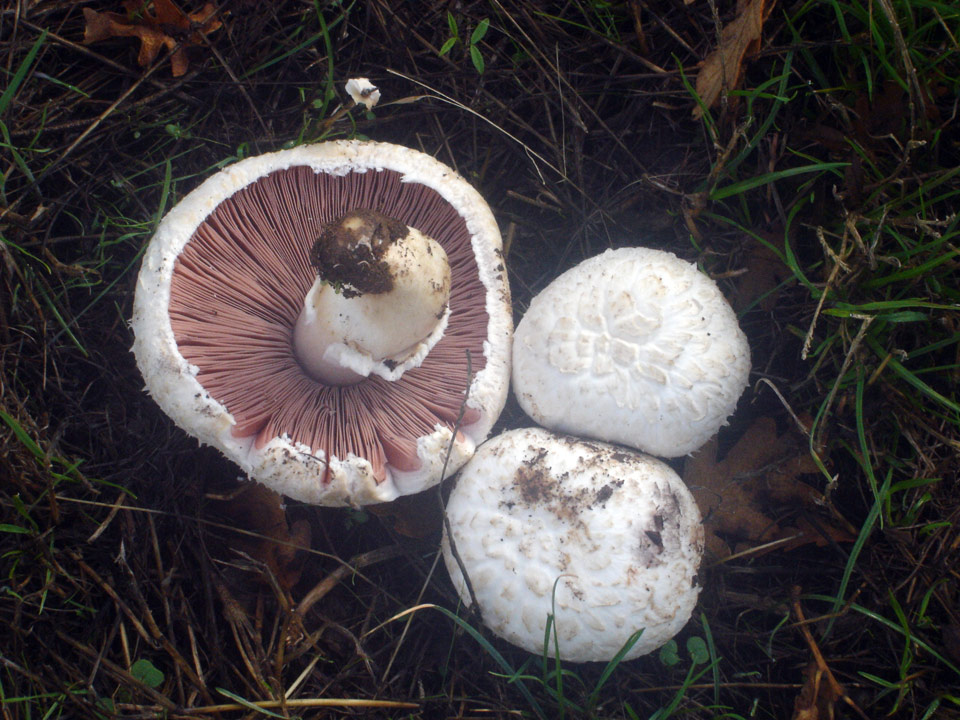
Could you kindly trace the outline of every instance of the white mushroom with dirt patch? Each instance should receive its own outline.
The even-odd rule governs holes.
[[[450,534],[444,533],[443,552],[446,567],[465,605],[476,599],[483,622],[500,637],[532,653],[543,653],[547,617],[555,612],[556,648],[551,636],[546,652],[572,662],[607,661],[614,657],[636,631],[644,631],[625,657],[631,659],[660,647],[687,623],[700,593],[697,576],[705,539],[696,502],[675,472],[660,460],[606,444],[557,435],[540,428],[508,431],[484,443],[462,471],[446,505]]]

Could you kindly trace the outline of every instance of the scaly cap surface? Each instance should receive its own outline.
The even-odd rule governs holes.
[[[697,507],[687,488],[673,470],[657,459],[604,444],[556,435],[540,428],[508,431],[484,443],[461,472],[446,508],[454,541],[471,583],[485,624],[497,635],[533,653],[542,654],[547,614],[555,612],[561,658],[572,662],[610,660],[635,631],[645,629],[626,657],[631,658],[653,651],[678,632],[688,620],[698,597],[697,573],[703,549],[703,532]],[[447,569],[465,604],[472,602],[445,535],[442,548]]]
[[[646,248],[626,248],[604,252],[566,271],[534,298],[516,330],[513,352],[513,387],[522,409],[538,423],[554,430],[627,445],[661,457],[683,456],[701,447],[727,420],[747,384],[750,367],[749,346],[733,311],[714,282],[691,264],[667,252]]]

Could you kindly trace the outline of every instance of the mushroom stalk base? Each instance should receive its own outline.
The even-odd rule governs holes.
[[[408,368],[418,366],[443,335],[449,315],[450,269],[446,253],[437,242],[412,228],[406,228],[407,234],[393,242],[379,257],[389,272],[388,288],[365,291],[354,286],[335,286],[318,276],[305,299],[303,308],[294,329],[293,344],[298,361],[311,377],[326,384],[343,385],[357,383],[373,373],[388,380],[398,380]],[[365,259],[357,262],[358,270],[370,263]]]

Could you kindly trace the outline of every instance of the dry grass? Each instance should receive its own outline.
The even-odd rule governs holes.
[[[817,652],[849,694],[835,703],[838,715],[960,717],[960,617],[958,611],[960,418],[956,413],[960,326],[953,231],[959,143],[953,124],[960,67],[950,8],[934,7],[926,34],[902,27],[921,56],[942,59],[910,71],[897,42],[884,56],[907,77],[904,99],[857,105],[867,91],[862,66],[883,80],[883,66],[848,48],[869,36],[869,18],[843,38],[830,3],[781,7],[769,17],[763,53],[747,71],[747,88],[784,78],[714,114],[715,124],[694,121],[687,80],[717,39],[710,4],[566,2],[220,2],[221,27],[192,49],[187,74],[172,78],[165,51],[147,68],[138,67],[132,38],[83,46],[83,8],[117,10],[119,2],[22,1],[0,10],[0,61],[5,80],[0,188],[0,559],[0,694],[0,717],[258,717],[247,701],[282,717],[514,717],[534,710],[477,643],[439,612],[423,609],[391,623],[395,615],[428,602],[456,609],[456,597],[436,559],[438,533],[413,541],[367,513],[294,508],[290,517],[310,523],[314,540],[300,580],[288,593],[252,555],[244,555],[214,499],[236,486],[232,464],[175,429],[143,392],[127,328],[139,256],[162,210],[231,158],[273,150],[287,143],[356,134],[416,147],[453,166],[485,194],[506,238],[516,314],[559,272],[604,248],[645,243],[700,262],[736,298],[762,238],[786,255],[763,298],[741,307],[754,354],[755,379],[725,444],[760,414],[791,426],[789,409],[815,421],[811,444],[835,486],[831,499],[862,541],[746,557],[706,568],[701,606],[682,638],[708,635],[717,664],[680,694],[680,710],[695,716],[789,717]],[[599,717],[646,717],[671,704],[690,664],[668,668],[654,655],[618,667],[590,714]],[[353,111],[334,118],[346,78],[368,75],[384,93],[374,117]],[[849,165],[718,196],[709,191],[793,166],[832,161]],[[602,669],[576,666],[565,697],[581,705]],[[486,69],[479,75],[463,42],[484,17],[492,27],[478,45]],[[540,678],[537,661],[492,640],[512,665]],[[561,715],[557,703],[535,681],[526,683],[547,718]],[[442,57],[450,11],[462,39]],[[511,403],[499,427],[526,424]],[[921,375],[903,354],[918,350],[927,362]],[[912,314],[863,321],[880,311]],[[830,81],[831,92],[804,90]],[[777,92],[794,98],[778,107]]]

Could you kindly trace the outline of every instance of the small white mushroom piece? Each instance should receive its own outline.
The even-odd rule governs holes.
[[[371,110],[379,102],[381,95],[380,90],[370,82],[368,78],[350,78],[345,85],[345,90],[357,106],[363,104],[367,110]]]
[[[638,247],[607,251],[575,266],[554,280],[534,298],[517,328],[514,337],[512,383],[519,404],[537,423],[554,430],[627,445],[660,457],[680,457],[700,448],[728,420],[747,384],[750,368],[750,349],[735,314],[714,281],[691,264],[665,251]]]
[[[453,543],[473,590],[484,623],[500,637],[528,651],[542,654],[547,616],[554,612],[559,657],[574,662],[611,660],[636,630],[644,630],[625,658],[630,659],[653,651],[679,632],[691,616],[700,590],[697,577],[704,541],[700,515],[693,497],[673,470],[660,460],[610,445],[556,435],[540,428],[507,431],[483,444],[462,471],[446,507]],[[446,532],[442,546],[446,567],[465,605],[473,602]],[[556,653],[552,636],[547,652]]]

